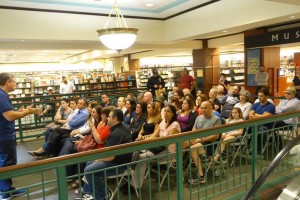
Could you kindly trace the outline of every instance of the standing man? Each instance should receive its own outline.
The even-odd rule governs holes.
[[[195,80],[192,76],[188,74],[188,71],[185,67],[183,70],[183,74],[179,79],[179,89],[181,90],[185,89],[189,89],[190,92],[195,95],[195,91],[193,91],[195,87]]]
[[[76,89],[73,83],[73,82],[67,80],[67,79],[64,75],[62,78],[62,83],[60,85],[60,94],[70,94],[74,93],[74,92]]]
[[[0,114],[1,112],[0,119],[0,167],[4,167],[14,165],[17,163],[16,141],[15,126],[15,120],[22,118],[30,114],[41,114],[41,108],[32,108],[32,106],[26,109],[22,107],[17,111],[14,110],[11,100],[9,98],[8,93],[13,91],[16,89],[17,85],[15,78],[11,73],[1,73],[0,76]],[[3,194],[1,198],[2,200],[21,195],[25,194],[25,190],[23,189],[16,190],[12,185],[12,179],[6,179],[4,180],[0,180],[0,192],[9,192],[11,193]]]
[[[252,105],[251,110],[250,108],[249,119],[250,119],[263,118],[261,117],[271,116],[275,114],[275,108],[274,104],[273,104],[268,101],[267,100],[269,95],[269,91],[265,89],[263,90],[259,90],[258,92],[258,96],[259,102]],[[257,155],[258,159],[259,159],[263,158],[261,156],[263,152],[262,145],[264,145],[266,138],[266,131],[270,129],[272,129],[273,123],[267,123],[269,124],[265,124],[258,126],[258,132],[259,134],[257,138],[258,153]]]
[[[131,162],[132,153],[128,153],[126,154],[118,155],[100,159],[92,162],[87,162],[87,165],[84,170],[85,176],[88,184],[84,183],[83,189],[86,194],[82,197],[76,198],[77,199],[95,199],[99,200],[106,199],[110,199],[112,194],[111,191],[107,191],[105,186],[106,182],[106,177],[114,175],[117,173],[122,173],[128,167],[123,164]],[[116,109],[111,111],[108,118],[108,122],[107,122],[110,127],[111,132],[105,144],[105,147],[109,147],[117,145],[125,144],[131,142],[131,134],[129,130],[122,124],[123,120],[123,113],[120,109]],[[98,171],[105,168],[110,168],[112,169]],[[122,164],[122,167],[114,168],[114,167]],[[95,192],[95,197],[92,196],[93,192]],[[97,172],[89,173],[94,171],[98,170]]]
[[[158,71],[155,69],[153,69],[153,76],[152,76],[148,79],[147,86],[147,90],[149,90],[152,94],[154,99],[156,97],[155,90],[160,89],[162,89],[165,85],[165,83],[163,79],[159,74],[158,76]]]
[[[263,87],[267,87],[268,83],[269,75],[266,71],[265,73],[265,67],[263,66],[261,66],[259,70],[260,71],[257,71],[255,78],[255,80],[257,84],[256,90],[256,94],[257,94],[259,90]]]

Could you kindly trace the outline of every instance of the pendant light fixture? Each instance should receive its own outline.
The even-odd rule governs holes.
[[[138,29],[134,28],[128,28],[127,24],[124,19],[120,9],[117,3],[117,0],[115,0],[115,3],[108,17],[108,19],[105,24],[104,29],[97,30],[98,35],[99,33],[99,38],[103,45],[110,49],[120,51],[124,49],[126,49],[133,45],[136,39],[137,35]],[[108,25],[112,14],[113,12],[115,15],[115,19],[116,27],[112,28],[107,28]]]

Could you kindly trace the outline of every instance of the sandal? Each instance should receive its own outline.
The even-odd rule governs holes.
[[[71,187],[74,189],[78,188],[79,186],[79,180],[75,180],[71,183]]]

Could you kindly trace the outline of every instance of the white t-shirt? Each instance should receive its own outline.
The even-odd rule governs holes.
[[[267,86],[268,84],[269,74],[266,72],[264,72],[258,71],[255,77],[255,80],[258,86]]]
[[[60,84],[60,94],[70,94],[74,92],[72,91],[76,89],[73,83],[74,82],[68,81],[66,85],[64,82]]]

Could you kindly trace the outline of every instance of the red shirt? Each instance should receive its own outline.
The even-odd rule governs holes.
[[[110,133],[110,128],[107,124],[106,126],[102,121],[98,124],[97,129],[97,131],[101,140],[104,141],[105,141],[103,144],[100,144],[96,143],[95,149],[101,148],[105,147],[105,143],[109,135]]]
[[[184,76],[181,76],[179,79],[179,88],[182,90],[186,88],[189,89],[191,89],[192,83],[194,82],[194,78],[192,76],[188,75]]]

